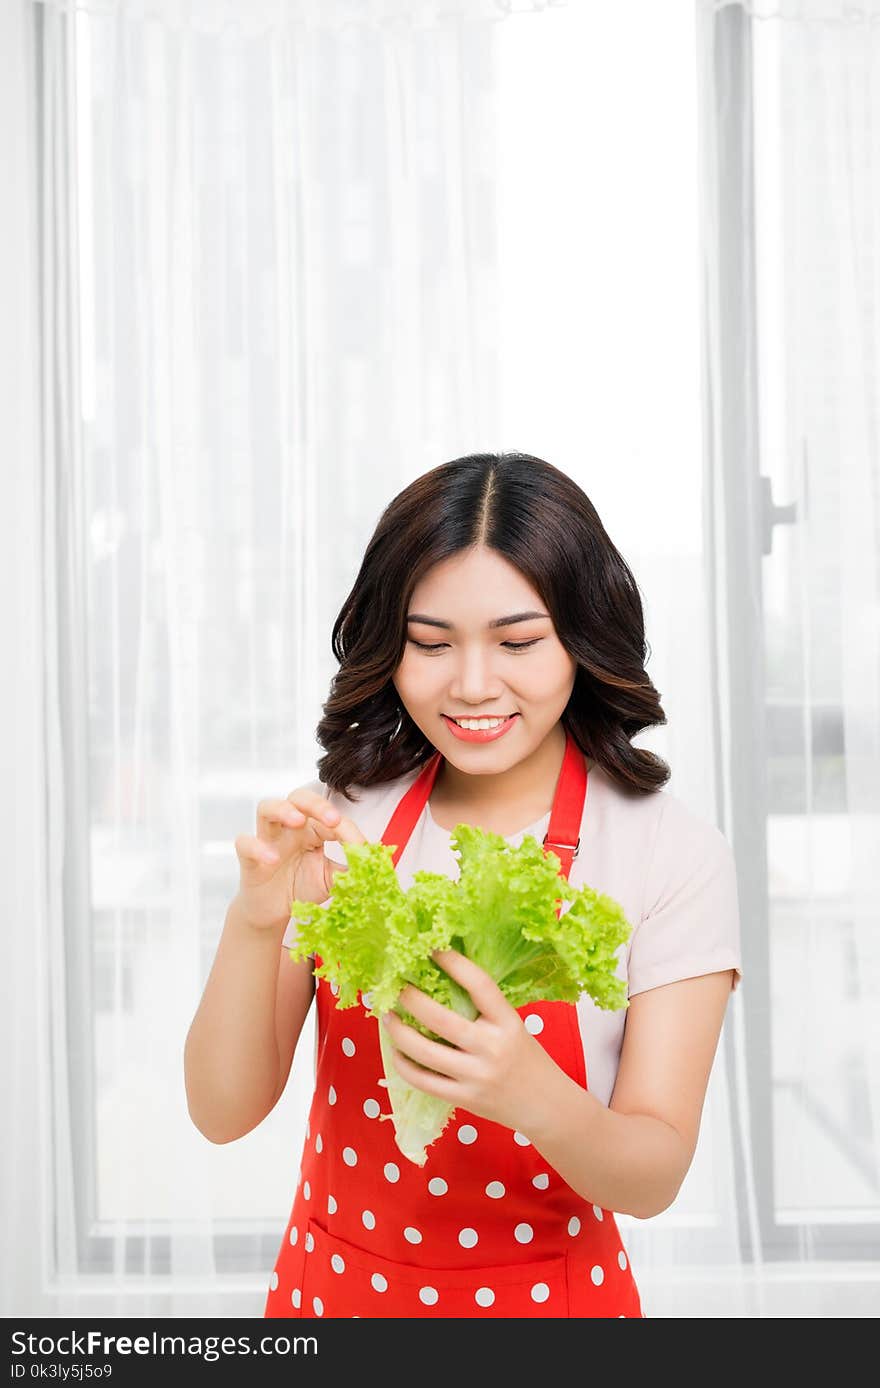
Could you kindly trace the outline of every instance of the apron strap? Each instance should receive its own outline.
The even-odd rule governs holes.
[[[580,828],[587,788],[588,776],[584,755],[566,728],[566,746],[548,828],[543,843],[545,850],[549,848],[559,856],[563,875],[568,878],[573,860],[578,855],[580,840]]]
[[[423,767],[413,783],[398,803],[379,842],[389,845],[396,844],[391,863],[396,866],[429,797],[442,760],[441,753],[436,752]]]

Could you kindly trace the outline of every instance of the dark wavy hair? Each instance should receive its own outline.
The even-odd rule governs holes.
[[[573,480],[543,459],[519,452],[469,454],[436,467],[414,480],[385,507],[366,549],[357,578],[336,619],[331,644],[339,665],[317,729],[317,741],[327,751],[317,764],[322,785],[358,802],[351,789],[389,782],[417,769],[437,750],[399,704],[392,677],[403,657],[407,633],[406,616],[416,583],[437,563],[479,545],[495,551],[515,566],[537,591],[551,616],[557,636],[577,666],[572,692],[561,719],[581,749],[624,790],[644,795],[660,789],[671,777],[667,763],[650,751],[632,746],[631,738],[645,728],[667,723],[658,693],[644,669],[647,652],[642,603],[634,576],[607,534],[589,498]]]

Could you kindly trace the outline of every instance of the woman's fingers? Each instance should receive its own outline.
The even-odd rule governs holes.
[[[257,827],[259,835],[275,839],[289,829],[302,829],[307,821],[307,817],[303,812],[286,800],[266,800],[260,802],[257,808]]]
[[[240,836],[250,844],[248,860],[262,865],[277,862],[292,852],[311,850],[329,840],[344,842],[366,843],[365,836],[354,822],[341,814],[326,798],[308,789],[300,788],[283,799],[268,799],[260,801],[257,807],[257,834],[253,836]],[[287,836],[303,832],[305,837],[299,840]]]
[[[235,848],[240,860],[258,865],[280,861],[280,856],[277,850],[271,847],[256,836],[240,835],[235,839]]]
[[[304,789],[299,789],[292,792],[278,804],[288,807],[292,806],[295,810],[329,824],[336,823],[340,819],[339,811],[324,797],[315,792]]]
[[[333,822],[329,816],[325,818],[325,813],[331,809],[327,802],[323,802],[324,810],[320,806],[306,806],[294,804],[289,796],[283,799],[267,799],[259,802],[257,809],[257,825],[259,832],[268,829],[277,834],[288,828],[302,828],[307,822],[310,815],[320,817],[329,823]]]
[[[309,826],[321,840],[334,839],[344,842],[366,843],[366,838],[354,821],[340,813],[325,797],[308,790],[298,790],[291,793],[283,804],[288,803],[308,817]]]

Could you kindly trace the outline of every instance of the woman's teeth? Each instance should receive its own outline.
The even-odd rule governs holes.
[[[507,720],[507,718],[483,719],[463,719],[453,718],[452,720],[459,726],[467,730],[481,730],[498,727]]]

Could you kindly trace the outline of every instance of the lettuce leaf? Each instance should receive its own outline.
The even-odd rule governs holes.
[[[404,1021],[432,1039],[448,1045],[398,1003],[400,991],[408,982],[469,1019],[478,1015],[470,996],[430,957],[433,951],[452,947],[489,973],[514,1008],[538,1001],[576,1001],[585,992],[601,1009],[617,1010],[628,1006],[625,981],[617,976],[616,949],[630,937],[631,927],[617,901],[586,886],[575,888],[563,877],[559,858],[527,834],[516,848],[499,835],[461,822],[452,832],[451,845],[460,862],[459,880],[424,870],[417,871],[407,892],[402,889],[392,860],[395,845],[343,844],[348,869],[335,875],[333,895],[325,903],[291,902],[291,918],[297,925],[297,943],[288,950],[293,961],[312,953],[320,958],[314,973],[338,985],[337,1007],[343,1009],[361,1003],[372,1017],[393,1009]],[[428,1146],[441,1135],[454,1111],[448,1104],[404,1082],[392,1064],[386,1030],[379,1024],[379,1040],[392,1114],[398,1148],[413,1162],[424,1166]]]

